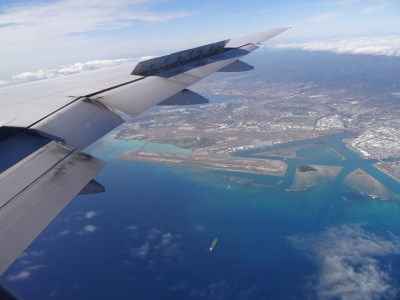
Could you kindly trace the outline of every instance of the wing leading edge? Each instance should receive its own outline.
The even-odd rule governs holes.
[[[233,72],[253,69],[253,67],[238,61],[244,56],[257,49],[260,43],[288,29],[280,28],[233,40],[227,40],[182,51],[138,63],[131,73],[126,73],[126,69],[114,69],[108,74],[97,72],[87,72],[81,81],[81,76],[70,76],[49,82],[49,92],[42,91],[46,83],[42,82],[0,89],[0,121],[0,134],[0,213],[0,275],[77,194],[93,190],[102,190],[102,187],[91,179],[106,165],[101,161],[79,150],[89,145],[122,123],[124,114],[135,116],[155,105],[182,105],[200,103],[207,103],[206,99],[186,89],[190,85],[217,71]]]

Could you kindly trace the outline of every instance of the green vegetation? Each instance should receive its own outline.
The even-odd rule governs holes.
[[[307,165],[300,165],[298,166],[297,167],[297,171],[300,172],[311,172],[318,171],[317,169],[311,166]]]

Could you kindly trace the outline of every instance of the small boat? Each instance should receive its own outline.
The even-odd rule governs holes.
[[[213,252],[215,248],[218,241],[218,240],[219,239],[215,238],[212,243],[210,247],[209,246],[209,251],[212,252]]]

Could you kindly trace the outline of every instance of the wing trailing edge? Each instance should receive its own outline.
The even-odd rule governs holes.
[[[194,48],[181,51],[167,55],[143,61],[137,64],[131,75],[149,76],[158,74],[162,71],[175,68],[183,64],[187,64],[191,62],[211,56],[223,52],[225,46],[229,40],[224,40],[226,41],[222,41],[201,46]]]
[[[191,105],[205,104],[210,103],[208,99],[190,90],[186,89],[184,89],[184,90],[170,97],[163,101],[158,104],[160,106],[172,106]]]
[[[238,60],[233,63],[219,70],[218,72],[237,72],[250,71],[254,69],[254,66],[252,66],[246,63],[239,60]]]

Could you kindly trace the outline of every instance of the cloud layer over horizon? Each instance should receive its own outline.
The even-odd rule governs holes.
[[[295,49],[303,51],[323,51],[341,54],[368,55],[381,56],[400,57],[400,36],[389,35],[378,37],[374,36],[351,38],[320,40],[315,40],[303,42],[270,44],[267,48],[282,49]],[[122,58],[103,60],[91,60],[84,62],[79,62],[62,66],[58,68],[48,69],[42,69],[35,71],[27,71],[14,75],[9,79],[3,78],[0,81],[0,87],[21,83],[64,76],[103,68],[131,63],[132,67],[139,61],[153,58],[154,56],[144,56],[137,58]]]
[[[305,51],[327,51],[342,54],[353,54],[395,56],[400,57],[400,36],[389,35],[391,36],[369,37],[359,37],[323,40],[289,43],[281,43],[271,46],[272,48],[285,49],[297,49]]]
[[[39,80],[48,79],[59,77],[95,70],[102,69],[102,68],[115,66],[127,64],[131,64],[132,68],[134,67],[137,62],[148,59],[153,58],[153,56],[144,56],[146,57],[134,58],[122,58],[110,60],[91,60],[83,63],[79,62],[74,64],[64,65],[57,69],[41,69],[37,71],[29,71],[20,73],[12,76],[10,80],[0,80],[0,86],[6,86]]]

